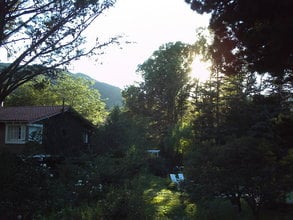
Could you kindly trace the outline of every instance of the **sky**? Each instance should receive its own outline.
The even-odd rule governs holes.
[[[88,75],[96,80],[103,82],[122,88],[132,84],[140,80],[140,76],[136,72],[137,66],[147,60],[155,50],[165,43],[172,42],[181,41],[185,43],[193,43],[195,40],[195,35],[197,27],[207,27],[209,18],[207,15],[200,15],[190,9],[190,5],[186,4],[184,0],[117,0],[116,4],[109,9],[94,22],[86,34],[89,38],[89,42],[98,36],[101,41],[117,35],[123,35],[121,42],[126,41],[133,42],[129,44],[122,44],[119,46],[111,45],[104,50],[105,54],[98,57],[98,61],[93,59],[86,58],[73,62],[69,70],[74,73],[83,73]]]

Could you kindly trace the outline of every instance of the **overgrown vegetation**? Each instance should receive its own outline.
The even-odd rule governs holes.
[[[270,64],[271,54],[267,54],[270,48],[279,52],[277,45],[258,44],[263,29],[270,30],[267,25],[272,20],[266,20],[266,12],[261,18],[254,14],[257,19],[257,25],[249,19],[247,5],[240,1],[195,1],[189,1],[193,8],[202,13],[212,11],[211,25],[214,30],[214,41],[210,44],[201,32],[195,44],[189,45],[180,42],[164,44],[151,57],[137,68],[143,79],[140,84],[131,85],[123,91],[124,106],[114,108],[107,114],[98,94],[90,90],[90,82],[79,79],[74,80],[66,75],[62,78],[57,79],[38,78],[24,85],[5,99],[10,105],[36,103],[49,104],[59,104],[64,99],[84,116],[96,123],[97,127],[91,153],[85,153],[76,157],[67,157],[53,162],[32,160],[32,147],[19,156],[6,152],[0,153],[0,218],[6,219],[20,217],[27,219],[235,219],[292,219],[292,202],[286,198],[293,192],[293,155],[292,72],[292,52],[289,47],[285,54],[287,63],[279,62]],[[212,62],[210,79],[205,82],[190,77],[191,65],[195,55]],[[172,183],[167,176],[172,172],[178,172],[178,166],[184,167],[185,180],[179,184]],[[228,16],[231,7],[238,10],[243,9],[244,17]],[[244,32],[245,28],[254,33],[258,40],[249,39]],[[159,158],[147,153],[148,148],[160,150]],[[269,37],[281,41],[286,31]],[[225,26],[223,22],[218,21],[224,17],[230,26]],[[278,3],[274,1],[268,1],[268,7]],[[279,21],[273,15],[270,19]],[[259,50],[254,54],[255,45]],[[283,3],[278,10],[285,8]],[[50,95],[48,100],[44,94]],[[221,50],[223,45],[228,47]]]

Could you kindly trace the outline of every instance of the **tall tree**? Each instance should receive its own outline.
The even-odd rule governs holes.
[[[222,65],[222,71],[231,74],[235,74],[243,64],[248,66],[250,72],[269,73],[277,77],[283,81],[290,81],[292,87],[293,55],[293,46],[292,42],[293,34],[293,19],[291,15],[291,8],[293,8],[293,2],[290,0],[277,1],[273,0],[260,0],[256,1],[252,0],[217,0],[213,1],[207,0],[184,0],[191,4],[191,8],[199,13],[211,13],[210,27],[214,32],[214,41],[211,49],[215,62]]]
[[[12,62],[0,67],[0,103],[4,100],[6,96],[20,85],[30,80],[34,77],[41,74],[55,74],[57,68],[63,67],[71,61],[80,57],[94,55],[101,49],[110,44],[117,41],[118,37],[114,37],[106,42],[99,42],[97,37],[96,43],[90,48],[81,47],[85,42],[86,39],[83,33],[96,18],[102,14],[104,10],[110,7],[114,4],[115,0],[104,0],[100,1],[96,0],[91,1],[73,0],[14,0],[10,1],[4,0],[0,2],[0,49],[5,49]]]
[[[138,68],[138,72],[141,72],[144,79],[143,85],[146,96],[146,106],[154,119],[155,126],[157,126],[159,133],[165,133],[168,129],[178,122],[178,121],[183,114],[186,107],[186,102],[189,95],[190,86],[189,81],[189,73],[191,70],[190,66],[193,58],[191,48],[187,45],[180,42],[169,43],[159,48],[159,50],[154,52],[153,55]]]
[[[141,73],[144,80],[139,86],[131,86],[124,91],[124,97],[126,101],[126,106],[131,111],[135,113],[137,112],[150,120],[150,135],[151,137],[157,145],[163,145],[164,138],[183,115],[185,110],[191,86],[189,82],[189,73],[191,70],[190,64],[191,65],[193,58],[193,53],[191,45],[186,45],[180,42],[169,43],[162,46],[146,61],[138,67],[138,72]]]

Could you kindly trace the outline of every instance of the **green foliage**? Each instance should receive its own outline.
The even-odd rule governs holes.
[[[189,76],[191,69],[191,65],[193,58],[193,50],[192,46],[184,44],[180,42],[169,43],[162,46],[147,60],[142,64],[138,66],[138,71],[142,76],[144,80],[139,86],[131,86],[125,89],[122,94],[125,100],[125,106],[126,110],[131,116],[144,121],[146,129],[145,137],[148,141],[150,146],[159,146],[163,156],[169,160],[175,163],[179,162],[176,158],[178,151],[178,146],[174,143],[170,144],[172,133],[177,125],[181,123],[188,108],[188,99],[190,94],[191,84]]]
[[[130,143],[128,142],[129,138],[127,135],[128,130],[130,126],[129,122],[127,120],[122,114],[119,108],[120,107],[115,107],[111,112],[108,117],[105,124],[101,130],[100,128],[99,135],[101,138],[100,142],[99,147],[102,147],[107,148],[108,151],[112,151],[113,154],[122,156],[125,154]]]
[[[43,77],[39,77],[33,81],[27,83],[21,86],[17,89],[10,95],[6,98],[5,103],[8,106],[17,106],[40,105],[68,105],[74,108],[75,110],[94,124],[98,124],[104,121],[106,116],[105,103],[101,99],[100,95],[98,91],[92,88],[94,82],[81,78],[75,77],[72,75],[66,73],[62,73],[64,74],[55,79],[51,79]]]
[[[147,159],[148,165],[148,169],[150,172],[151,173],[156,176],[164,177],[168,175],[169,171],[168,165],[166,159],[165,159],[161,157],[156,158],[151,157]]]
[[[103,213],[100,204],[95,205],[97,206],[85,206],[77,207],[71,208],[73,207],[68,207],[57,213],[52,213],[52,214],[45,217],[41,215],[37,217],[40,219],[52,220],[55,219],[73,219],[88,220],[92,220],[99,219],[103,218]]]
[[[28,161],[25,161],[18,157],[10,153],[1,151],[0,154],[0,169],[1,181],[0,179],[1,198],[0,209],[1,213],[0,218],[3,219],[7,219],[16,218],[16,216],[20,214],[26,218],[30,218],[35,210],[40,210],[48,208],[48,204],[46,203],[46,199],[48,195],[46,189],[47,184],[49,180],[49,176],[48,169],[45,167],[36,166]],[[44,200],[44,203],[40,204],[39,200]]]
[[[56,86],[52,88],[52,91],[57,90],[56,92],[59,97],[59,99],[64,100],[65,104],[71,106],[82,115],[91,121],[95,124],[101,123],[104,119],[106,115],[105,108],[105,103],[101,100],[99,92],[96,90],[92,89],[93,82],[85,80],[81,78],[75,78],[65,75],[63,79],[56,83]]]
[[[139,179],[144,175],[146,168],[146,164],[139,153],[130,151],[124,158],[114,158],[108,155],[94,157],[89,155],[85,155],[78,158],[65,159],[62,163],[43,164],[28,158],[21,159],[11,154],[3,152],[0,156],[1,168],[0,172],[1,198],[1,218],[16,218],[17,215],[21,215],[26,218],[57,219],[55,218],[66,219],[70,218],[79,219],[96,219],[102,217],[107,217],[132,216],[132,218],[145,216],[144,209],[145,202],[142,195],[143,189]]]
[[[140,219],[148,216],[145,212],[146,208],[146,204],[141,194],[141,189],[131,184],[129,185],[128,185],[111,189],[107,195],[105,201],[103,205],[106,211],[106,217],[112,219],[122,219],[120,218],[129,219]],[[136,180],[133,181],[136,182]]]
[[[273,93],[265,95],[256,87],[255,75],[238,73],[229,77],[216,72],[211,80],[203,84],[198,84],[194,93],[194,114],[193,129],[194,137],[192,146],[185,155],[185,164],[187,177],[192,181],[189,190],[191,196],[197,201],[206,203],[215,198],[220,198],[224,197],[230,200],[238,209],[240,213],[242,209],[241,197],[245,200],[251,209],[254,215],[258,215],[260,209],[276,202],[284,201],[284,193],[291,192],[293,188],[287,187],[293,182],[291,172],[293,160],[289,161],[291,144],[287,141],[291,140],[288,135],[291,129],[291,114],[287,104],[287,96]],[[285,111],[287,115],[286,119],[284,118]],[[286,124],[286,129],[282,126]]]
[[[94,81],[94,83],[92,87],[93,88],[98,90],[101,96],[101,98],[106,104],[106,108],[110,110],[114,107],[117,106],[121,107],[122,105],[122,98],[121,89],[115,86],[109,85],[109,84],[97,81],[86,75],[81,73],[78,73],[73,75],[83,78],[87,80]]]
[[[0,167],[1,201],[1,218],[16,218],[20,213],[24,218],[37,219],[119,219],[123,218],[130,219],[158,218],[175,219],[236,219],[240,216],[230,203],[222,199],[211,200],[204,204],[200,203],[195,204],[189,200],[189,195],[182,191],[178,191],[176,186],[171,186],[169,181],[165,178],[155,176],[147,172],[145,156],[131,149],[123,158],[115,158],[111,155],[92,156],[88,155],[73,159],[67,159],[62,163],[53,168],[28,163],[8,153],[1,153]],[[239,219],[251,219],[252,215],[243,203],[244,207]],[[271,211],[270,213],[265,212],[259,216],[267,216],[263,219],[278,219],[279,214]],[[284,213],[284,219],[291,219]],[[200,179],[205,177],[201,174]],[[227,161],[227,168],[230,168]],[[53,172],[53,177],[49,176]]]
[[[125,105],[123,109],[114,107],[103,125],[101,123],[106,116],[105,110],[99,94],[93,90],[93,83],[83,78],[75,77],[65,74],[58,78],[52,79],[40,77],[22,86],[7,98],[6,104],[17,105],[59,105],[63,104],[70,105],[93,122],[100,124],[95,139],[95,148],[92,155],[82,155],[78,158],[66,158],[62,163],[51,165],[35,164],[6,153],[0,153],[0,185],[1,197],[0,218],[14,218],[19,214],[26,218],[35,219],[152,219],[156,218],[171,219],[249,219],[256,217],[267,219],[290,218],[275,211],[266,211],[267,207],[277,207],[293,189],[292,112],[292,104],[288,99],[291,95],[291,83],[277,77],[268,77],[257,85],[257,75],[249,72],[250,70],[269,71],[273,75],[290,78],[291,69],[282,63],[267,65],[273,52],[266,56],[269,47],[261,45],[260,49],[254,54],[257,62],[247,65],[247,61],[253,61],[251,55],[254,40],[242,38],[241,29],[250,27],[251,23],[246,18],[240,24],[232,22],[233,16],[226,16],[234,4],[241,3],[235,12],[246,5],[241,0],[222,4],[219,10],[212,11],[212,29],[216,29],[214,43],[210,49],[207,39],[200,34],[198,42],[191,46],[179,42],[166,44],[161,47],[146,61],[138,67],[138,72],[142,74],[144,80],[141,84],[128,87],[123,92]],[[206,59],[214,56],[216,62],[213,66],[213,73],[210,80],[204,83],[191,83],[188,75],[194,53],[198,53]],[[183,164],[184,168],[185,181],[178,186],[165,178],[172,167]],[[194,7],[201,12],[208,11],[218,7],[220,1],[192,1]],[[164,158],[150,158],[146,151],[150,146],[158,146]],[[94,6],[95,1],[75,1],[74,8],[78,11],[84,7]],[[260,31],[269,24],[257,19]],[[217,22],[222,19],[233,23],[228,27]],[[34,66],[35,69],[25,69],[27,75],[43,66]],[[27,153],[31,153],[35,150],[33,146],[27,149]],[[9,65],[1,69],[2,73],[9,70]],[[222,73],[230,73],[235,70],[230,78]],[[254,26],[249,31],[257,31]],[[262,35],[256,34],[256,40]],[[190,97],[191,90],[193,94],[192,101]],[[284,56],[290,54],[288,49]],[[223,31],[221,37],[218,31]],[[273,1],[269,1],[270,8]]]
[[[192,128],[190,125],[186,124],[179,124],[178,122],[178,124],[174,126],[172,130],[169,130],[165,138],[164,139],[164,147],[165,147],[164,151],[168,159],[168,167],[173,167],[178,166],[183,164],[182,157],[187,150],[191,147],[193,141],[191,140],[193,139]]]
[[[194,219],[196,215],[197,209],[196,205],[190,202],[187,197],[185,193],[178,191],[176,187],[170,187],[170,182],[163,178],[155,176],[148,175],[143,177],[144,183],[140,188],[144,190],[143,195],[144,199],[147,204],[146,211],[151,218],[168,219],[183,219],[185,218],[190,219]]]
[[[189,95],[190,86],[189,83],[189,78],[188,74],[191,70],[190,66],[192,61],[192,52],[190,47],[180,42],[166,44],[158,49],[160,50],[154,52],[152,56],[144,63],[138,67],[138,72],[141,72],[144,79],[144,82],[141,87],[145,94],[146,103],[145,104],[148,111],[148,115],[152,115],[154,129],[159,133],[163,133],[175,124],[183,116],[186,109],[186,102]]]
[[[95,139],[96,144],[95,151],[99,153],[109,153],[118,157],[123,157],[127,152],[132,150],[133,147],[136,150],[144,151],[146,146],[145,133],[146,128],[145,121],[137,117],[131,118],[127,112],[121,111],[119,107],[114,107],[110,113],[104,125],[99,128],[96,134]]]

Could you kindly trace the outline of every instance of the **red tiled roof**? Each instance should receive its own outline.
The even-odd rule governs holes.
[[[30,123],[38,121],[47,118],[51,117],[65,111],[65,112],[69,110],[69,107],[57,106],[18,106],[16,107],[0,107],[0,122],[28,122]]]

